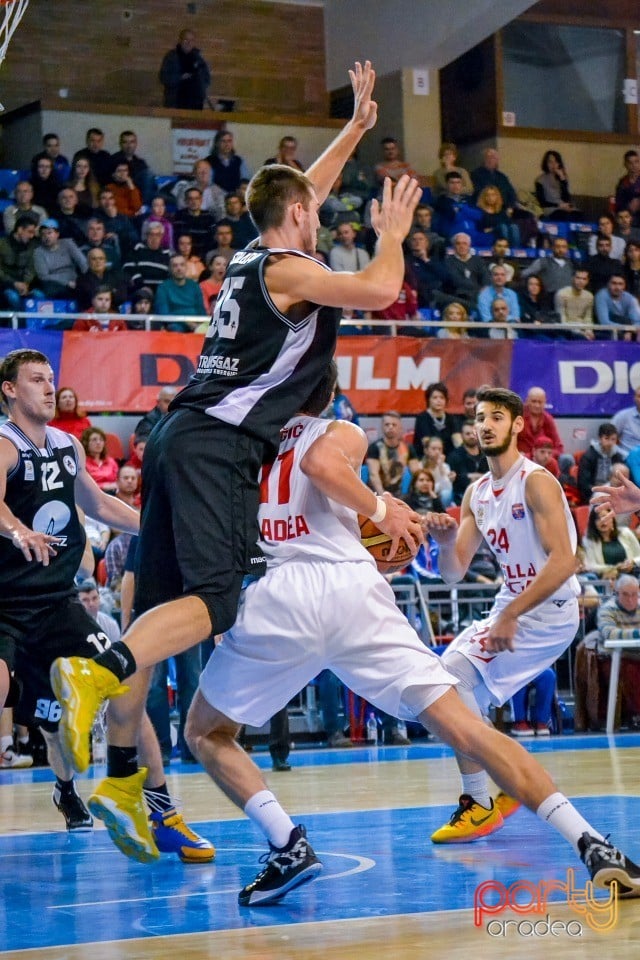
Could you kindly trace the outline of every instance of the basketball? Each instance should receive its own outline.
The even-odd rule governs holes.
[[[397,572],[407,565],[412,559],[413,555],[403,540],[400,541],[398,549],[394,555],[389,555],[390,547],[392,538],[388,534],[384,533],[367,517],[359,514],[358,519],[362,544],[376,561],[377,569],[384,574]]]

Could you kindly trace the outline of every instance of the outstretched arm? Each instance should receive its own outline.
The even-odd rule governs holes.
[[[354,109],[352,118],[317,160],[306,170],[306,175],[313,183],[319,203],[323,203],[327,197],[334,182],[366,131],[375,125],[377,117],[377,103],[371,98],[375,81],[375,72],[368,60],[363,65],[358,61],[349,72],[354,95]]]
[[[77,504],[90,516],[111,527],[126,533],[137,534],[139,530],[139,524],[140,516],[138,512],[116,497],[107,494],[99,488],[86,469],[86,458],[84,449],[78,441],[72,438],[77,451],[79,460],[75,491]]]

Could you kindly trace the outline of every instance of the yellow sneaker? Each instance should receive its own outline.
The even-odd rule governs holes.
[[[143,786],[148,770],[142,766],[136,773],[124,778],[106,777],[99,785],[88,801],[88,807],[92,814],[104,822],[112,841],[126,856],[143,863],[151,863],[160,857],[149,823],[143,795]]]
[[[184,863],[205,863],[215,859],[215,848],[209,841],[195,833],[186,823],[180,813],[173,809],[165,812],[155,811],[150,814],[151,826],[155,842],[160,852],[176,853]]]
[[[105,699],[125,693],[129,688],[121,684],[111,671],[89,659],[73,657],[56,659],[51,666],[50,677],[51,686],[62,709],[58,732],[63,753],[75,771],[82,773],[88,768],[90,760],[89,741],[93,721],[100,706]]]
[[[487,809],[479,804],[469,794],[462,794],[459,799],[459,804],[448,822],[430,836],[433,843],[464,843],[478,840],[500,829],[505,824],[502,815],[492,800],[491,808]]]
[[[494,805],[500,812],[504,820],[505,820],[516,812],[522,806],[521,802],[510,796],[502,791],[501,791],[495,796]]]

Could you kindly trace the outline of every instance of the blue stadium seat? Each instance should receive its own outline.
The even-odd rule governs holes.
[[[4,169],[0,169],[0,195],[3,199],[9,197],[13,197],[14,190],[16,185],[20,179],[20,173],[18,170]]]

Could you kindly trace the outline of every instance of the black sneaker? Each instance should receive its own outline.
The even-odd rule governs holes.
[[[614,879],[618,882],[618,898],[627,898],[640,897],[640,868],[607,840],[600,840],[585,832],[578,841],[578,845],[581,859],[589,872],[594,885],[598,888],[608,888]]]
[[[93,827],[93,819],[77,791],[74,783],[71,791],[64,797],[57,782],[53,788],[52,799],[53,805],[64,815],[68,832],[90,832]]]
[[[288,891],[313,879],[323,868],[307,840],[305,826],[299,825],[292,830],[288,844],[281,850],[270,845],[270,850],[260,858],[260,862],[265,862],[266,866],[253,881],[241,890],[238,899],[240,906],[256,906],[269,905],[283,898]]]

